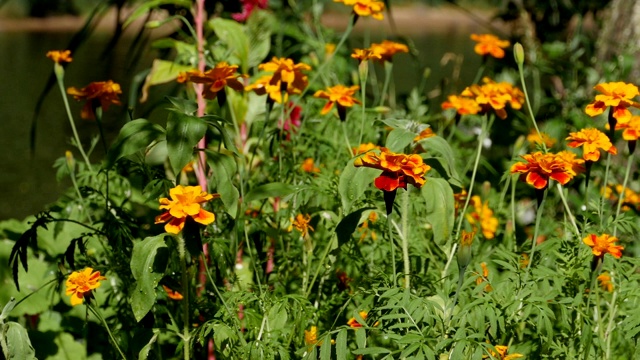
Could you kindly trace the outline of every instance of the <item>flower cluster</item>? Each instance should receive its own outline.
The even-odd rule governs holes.
[[[447,101],[443,102],[441,106],[443,110],[450,109],[455,109],[458,115],[474,115],[480,113],[482,110],[482,108],[474,99],[466,97],[454,95],[448,95]]]
[[[206,225],[213,223],[216,215],[201,208],[201,204],[209,201],[220,196],[219,194],[209,194],[201,189],[199,186],[185,186],[179,185],[169,190],[170,198],[162,198],[158,201],[162,204],[158,207],[163,210],[169,210],[155,218],[155,224],[165,223],[165,231],[172,234],[178,234],[184,227],[188,217],[201,224]]]
[[[481,110],[479,113],[485,114],[493,109],[499,118],[504,119],[508,116],[505,109],[507,102],[513,110],[519,110],[525,102],[524,94],[521,90],[506,82],[502,82],[498,83],[490,79],[485,77],[482,85],[475,84],[468,87],[460,94],[463,96],[472,99],[480,106]]]
[[[431,167],[424,163],[422,158],[418,155],[413,154],[409,155],[393,153],[386,148],[381,148],[380,154],[370,151],[359,157],[354,162],[354,166],[358,167],[363,166],[381,170],[384,172],[376,178],[374,184],[378,189],[390,192],[395,190],[400,187],[405,189],[408,183],[420,188],[426,181],[424,177]]]
[[[492,55],[495,58],[503,58],[505,55],[504,48],[510,47],[510,42],[507,40],[500,40],[497,36],[490,34],[473,34],[469,37],[473,40],[477,42],[474,48],[475,53],[482,56]]]
[[[121,103],[118,97],[122,92],[119,84],[109,80],[102,82],[93,82],[83,88],[79,89],[73,87],[67,88],[67,93],[79,101],[85,100],[86,102],[81,112],[81,118],[89,120],[95,119],[95,109],[99,106],[106,111],[111,104],[120,105]]]
[[[488,201],[482,202],[479,196],[475,195],[470,199],[474,209],[469,215],[468,213],[466,217],[469,223],[475,228],[479,222],[483,236],[488,240],[494,239],[498,224],[498,219],[494,215],[493,211],[489,208]]]
[[[624,193],[622,197],[622,210],[626,211],[631,209],[631,207],[638,209],[640,202],[640,194],[628,188],[624,188]],[[615,186],[615,194],[611,187],[607,187],[604,191],[604,198],[614,201],[618,201],[623,191],[623,186],[619,184]]]
[[[92,268],[88,267],[84,269],[85,270],[72,272],[66,280],[66,289],[65,294],[70,297],[71,306],[82,304],[85,298],[90,299],[92,296],[92,290],[97,289],[102,284],[99,282],[106,279],[106,277],[100,275],[99,271],[94,272]]]
[[[535,152],[531,154],[521,155],[525,162],[519,162],[513,165],[510,170],[511,173],[520,173],[526,182],[535,188],[541,190],[547,188],[550,179],[556,180],[563,186],[579,173],[583,171],[582,164],[584,161],[580,159],[575,159],[575,154],[565,151],[556,154],[550,153]]]

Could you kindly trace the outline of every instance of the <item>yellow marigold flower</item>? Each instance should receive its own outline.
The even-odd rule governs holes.
[[[407,45],[387,40],[385,40],[381,43],[375,43],[371,44],[370,49],[372,53],[378,55],[377,57],[373,57],[382,62],[390,62],[395,54],[400,52],[407,53],[410,51]]]
[[[155,224],[165,223],[165,231],[172,234],[178,234],[184,227],[187,217],[191,217],[195,221],[201,224],[206,225],[210,224],[215,221],[215,215],[201,208],[201,204],[209,201],[220,196],[219,194],[209,194],[201,189],[199,186],[185,186],[179,185],[169,190],[170,198],[160,198],[160,210],[169,210],[155,218]]]
[[[301,168],[304,172],[310,173],[314,173],[321,172],[319,168],[315,166],[314,159],[312,158],[308,158],[303,161]]]
[[[475,84],[465,89],[460,95],[473,99],[482,109],[481,113],[488,113],[492,108],[501,119],[505,119],[507,114],[505,109],[507,102],[513,110],[519,110],[522,106],[524,102],[524,94],[521,90],[506,82],[497,83],[491,79],[484,77],[482,86]]]
[[[162,287],[165,292],[170,299],[178,301],[183,299],[183,295],[179,292],[172,289],[164,285],[162,285]]]
[[[556,159],[563,161],[570,164],[571,168],[576,175],[584,172],[586,168],[582,165],[586,162],[582,159],[578,159],[576,154],[570,151],[566,150],[562,150],[555,154]]]
[[[413,140],[415,142],[428,138],[437,136],[430,127],[427,127],[416,136]]]
[[[600,153],[599,149],[602,149],[614,155],[617,154],[617,150],[606,135],[600,131],[594,128],[590,128],[586,129],[583,129],[578,132],[572,132],[565,140],[571,141],[567,145],[573,148],[583,146],[583,158],[588,161],[598,161],[600,157]]]
[[[466,216],[470,224],[475,227],[476,224],[479,223],[484,237],[489,240],[493,239],[497,230],[498,224],[498,219],[493,216],[493,211],[489,207],[487,201],[483,204],[479,196],[475,195],[471,197],[471,202],[475,210]]]
[[[348,320],[347,325],[348,325],[352,328],[358,328],[362,327],[362,324],[359,323],[355,317],[352,317],[352,318]],[[363,320],[366,320],[368,315],[368,312],[366,311],[361,311],[358,313]]]
[[[407,182],[419,188],[425,183],[424,175],[432,168],[424,163],[420,156],[415,154],[409,155],[393,153],[386,148],[382,148],[379,155],[371,151],[356,159],[354,162],[355,167],[363,166],[383,170],[383,173],[375,179],[374,184],[378,189],[390,192],[400,187],[406,189]]]
[[[623,130],[622,138],[627,141],[634,141],[640,139],[640,116],[632,116],[628,123],[623,123],[617,122],[614,130]]]
[[[353,12],[359,16],[370,16],[377,20],[383,20],[383,11],[385,6],[383,2],[375,0],[334,0],[334,2],[338,2],[343,3],[347,6],[353,6]]]
[[[613,292],[614,286],[612,282],[611,283],[611,278],[609,274],[606,272],[603,273],[596,278],[600,282],[600,286],[605,290],[609,292]]]
[[[372,59],[376,59],[377,60],[381,59],[381,55],[377,53],[375,53],[370,49],[362,49],[356,48],[351,55],[352,58],[357,59],[359,63]]]
[[[326,43],[324,47],[325,51],[325,57],[329,57],[330,56],[334,53],[336,48],[336,44],[332,43]]]
[[[273,74],[261,76],[254,84],[245,87],[245,91],[254,91],[259,95],[269,94],[270,99],[278,103],[288,102],[288,95],[299,94],[308,86],[308,76],[301,72],[311,70],[311,66],[301,63],[295,64],[292,59],[272,57],[272,61],[259,65],[259,69],[272,73]],[[284,91],[284,99],[281,98]]]
[[[621,252],[625,247],[618,245],[614,243],[618,241],[617,237],[612,236],[608,234],[603,234],[599,236],[591,234],[586,237],[583,240],[584,243],[592,248],[592,252],[594,256],[599,257],[603,257],[607,252],[616,258],[620,258],[622,254]]]
[[[99,282],[106,279],[106,277],[100,275],[99,271],[94,272],[92,268],[88,267],[81,271],[75,271],[70,274],[66,281],[66,295],[71,297],[70,300],[72,307],[81,304],[86,296],[89,300],[92,296],[91,291],[98,288],[102,284]]]
[[[478,114],[483,109],[475,100],[471,98],[454,95],[449,95],[447,101],[443,102],[441,106],[443,110],[450,109],[456,109],[456,112],[460,115]]]
[[[632,205],[635,209],[640,203],[640,195],[631,189],[625,187],[622,199],[623,204],[621,209],[625,211],[629,211]],[[615,195],[613,191],[611,187],[604,188],[605,198],[614,201],[618,200],[622,192],[623,186],[619,184],[615,186]]]
[[[207,99],[215,99],[218,93],[223,90],[227,86],[237,91],[240,91],[244,90],[244,85],[238,80],[241,78],[246,77],[246,75],[237,74],[238,65],[230,65],[223,60],[215,65],[215,67],[204,72],[194,70],[184,73],[184,75],[178,77],[179,82],[190,81],[194,83],[205,84],[203,91],[203,97]]]
[[[365,144],[361,144],[357,147],[352,148],[353,154],[356,155],[362,154],[375,149],[380,149],[380,146],[376,145],[372,143],[363,143]]]
[[[556,143],[556,139],[552,138],[547,134],[543,132],[542,131],[539,135],[538,132],[534,129],[532,129],[526,138],[529,143],[534,144],[540,144],[544,143],[547,148],[551,148]]]
[[[553,153],[544,154],[541,152],[534,152],[536,153],[521,155],[526,162],[519,162],[513,165],[510,170],[511,173],[521,173],[525,181],[537,189],[545,189],[548,185],[549,179],[555,180],[564,185],[570,181],[573,177],[577,175],[576,169],[576,165],[583,161],[577,159],[573,161],[568,161],[569,154],[564,153],[552,154]]]
[[[72,62],[71,51],[69,50],[53,50],[47,52],[46,57],[47,57],[52,60],[57,64],[68,63]]]
[[[312,96],[319,98],[329,100],[320,112],[323,115],[327,114],[333,107],[336,102],[337,104],[338,112],[341,120],[344,121],[346,117],[346,108],[351,107],[356,104],[361,104],[361,102],[354,97],[355,94],[360,87],[356,85],[349,87],[342,85],[335,85],[337,86],[330,87],[325,90],[319,90]]]
[[[317,336],[317,326],[311,326],[309,330],[305,330],[304,332],[304,336],[305,344],[311,346],[318,344],[316,345],[320,345],[322,344],[318,343]]]
[[[518,353],[507,355],[508,349],[508,347],[503,345],[495,345],[494,348],[496,349],[497,353],[491,350],[489,350],[489,352],[492,356],[497,358],[500,360],[510,360],[524,357],[524,355]],[[484,359],[488,356],[483,356]]]
[[[477,54],[483,56],[490,55],[496,58],[503,58],[505,55],[504,48],[510,47],[510,42],[507,40],[502,40],[494,35],[490,34],[472,34],[470,38],[479,43],[475,45],[474,50]]]
[[[109,80],[102,82],[93,82],[83,88],[79,89],[73,87],[67,88],[67,93],[79,101],[85,100],[86,102],[81,112],[81,118],[86,119],[95,119],[95,114],[94,109],[99,106],[106,111],[111,104],[120,105],[121,103],[118,97],[122,92],[119,84]]]
[[[307,214],[305,215],[297,214],[295,219],[291,219],[291,224],[289,227],[289,232],[294,228],[300,232],[302,237],[305,237],[309,232],[309,230],[314,231],[314,228],[310,224],[311,216]]]
[[[602,94],[596,95],[595,100],[585,108],[585,112],[592,117],[602,114],[607,107],[611,107],[612,115],[618,122],[623,123],[629,122],[632,116],[631,112],[627,108],[631,106],[639,106],[632,99],[640,94],[638,87],[632,84],[628,84],[623,82],[610,82],[597,85],[593,88],[597,90]]]

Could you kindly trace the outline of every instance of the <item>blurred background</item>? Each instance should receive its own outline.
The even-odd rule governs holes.
[[[170,52],[154,50],[151,46],[152,40],[171,34],[175,29],[164,27],[154,30],[145,29],[143,18],[124,29],[123,24],[127,16],[142,2],[119,0],[0,0],[0,143],[6,148],[0,155],[0,219],[23,218],[43,210],[71,185],[57,182],[53,163],[72,147],[69,142],[72,136],[59,91],[54,81],[52,62],[44,56],[48,50],[72,49],[74,61],[66,69],[65,86],[83,87],[92,81],[113,80],[121,85],[123,106],[110,108],[105,115],[104,122],[108,140],[112,140],[125,122],[132,118],[143,117],[162,122],[165,115],[161,105],[165,95],[174,92],[174,85],[159,86],[146,103],[140,104],[137,86],[156,57],[172,58]],[[412,89],[422,84],[424,100],[435,112],[446,95],[460,91],[473,80],[482,59],[474,53],[470,33],[493,33],[499,37],[522,42],[534,64],[537,94],[548,96],[549,100],[536,103],[536,111],[558,114],[568,102],[581,103],[589,91],[589,85],[602,77],[617,76],[619,81],[639,75],[633,52],[638,48],[637,35],[640,31],[640,3],[632,0],[586,0],[577,2],[567,0],[469,1],[391,1],[393,22],[386,16],[384,22],[359,21],[350,40],[352,47],[393,37],[410,44],[412,55],[398,57],[394,67],[396,92],[405,99]],[[327,1],[322,23],[339,31],[345,28],[349,16],[347,7]],[[95,123],[80,120],[77,115],[77,125],[83,142],[87,147],[98,132]],[[210,14],[221,11],[236,12],[240,7],[240,1],[207,1]],[[269,9],[280,9],[288,5],[285,1],[269,1]],[[513,56],[509,50],[503,66],[514,68]],[[81,104],[71,99],[72,112],[79,115]],[[102,158],[101,146],[97,146],[92,156],[96,161]]]

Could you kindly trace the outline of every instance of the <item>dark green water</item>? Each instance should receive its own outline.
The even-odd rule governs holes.
[[[73,34],[65,33],[0,32],[0,121],[1,125],[0,142],[5,149],[0,154],[0,219],[16,218],[21,219],[45,209],[47,204],[53,203],[70,184],[57,182],[52,165],[56,159],[63,156],[66,150],[73,150],[69,142],[72,135],[58,88],[54,87],[46,97],[38,118],[34,153],[30,149],[30,130],[38,96],[44,89],[52,69],[52,62],[44,56],[49,49],[65,49]],[[458,30],[453,26],[448,29],[437,29],[411,38],[418,50],[418,56],[398,55],[394,61],[394,76],[397,93],[406,93],[419,83],[422,75],[419,65],[431,67],[432,71],[426,87],[428,93],[444,80],[452,81],[452,63],[442,68],[441,59],[445,53],[464,54],[464,64],[460,71],[461,85],[472,80],[481,60],[473,54],[468,28]],[[132,77],[136,72],[150,65],[154,54],[146,53],[133,69],[128,66],[132,40],[125,38],[108,56],[101,56],[109,40],[109,34],[97,34],[74,54],[74,62],[68,66],[66,73],[66,86],[82,87],[92,81],[114,80],[123,86],[123,103],[129,95],[128,87]],[[115,107],[106,112],[104,121],[108,139],[112,139],[127,118],[125,110]],[[78,115],[77,126],[83,143],[87,145],[98,132],[95,123],[80,120]],[[81,104],[71,100],[72,112],[79,115]],[[92,159],[99,160],[102,155],[99,147]],[[372,41],[380,41],[379,36],[371,35]]]

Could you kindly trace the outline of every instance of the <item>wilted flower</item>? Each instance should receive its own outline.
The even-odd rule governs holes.
[[[106,111],[111,104],[120,105],[121,103],[118,97],[122,92],[119,84],[109,80],[102,82],[93,82],[83,88],[79,89],[73,87],[67,88],[67,93],[79,101],[85,100],[86,102],[81,112],[81,118],[86,119],[95,119],[95,114],[94,109],[99,106]]]
[[[510,360],[524,357],[524,355],[518,353],[507,355],[508,349],[508,347],[503,345],[496,345],[493,347],[497,350],[497,355],[494,351],[490,350],[489,349],[490,354],[500,360]],[[483,356],[484,359],[487,356]]]
[[[183,295],[179,292],[172,289],[165,285],[162,285],[162,287],[165,292],[170,299],[178,301],[183,299]]]
[[[238,80],[241,78],[247,76],[245,75],[237,74],[238,65],[230,65],[223,61],[216,63],[215,67],[204,72],[194,70],[184,73],[180,81],[186,80],[194,83],[205,84],[203,91],[203,97],[207,99],[215,99],[220,91],[223,91],[226,85],[237,91],[241,91],[244,90],[244,85]]]
[[[476,224],[479,223],[484,237],[489,240],[493,239],[497,230],[498,224],[498,219],[493,216],[493,212],[488,205],[488,201],[482,202],[479,196],[475,195],[471,197],[471,202],[474,208],[472,212],[466,216],[470,224],[475,227]]]
[[[343,3],[348,6],[353,6],[353,12],[359,16],[370,16],[377,20],[382,20],[383,18],[384,2],[375,0],[334,0],[334,2],[338,2]]]
[[[187,217],[191,217],[195,221],[201,224],[206,225],[210,224],[215,221],[215,215],[201,208],[201,204],[209,201],[220,196],[219,194],[209,194],[201,189],[199,186],[185,186],[179,185],[169,190],[170,198],[162,198],[159,200],[160,204],[160,209],[169,210],[155,218],[155,224],[165,223],[165,231],[172,234],[178,234],[184,227]]]
[[[521,173],[525,181],[537,189],[545,189],[548,185],[549,179],[555,180],[564,185],[577,175],[577,167],[584,161],[577,159],[570,161],[566,158],[567,153],[558,154],[535,152],[536,153],[521,155],[526,162],[519,162],[513,165],[510,170],[511,173]]]
[[[69,50],[53,50],[47,52],[46,57],[50,58],[52,60],[57,64],[68,63],[72,62],[71,51]]]
[[[91,291],[101,286],[100,280],[101,281],[106,279],[106,277],[100,275],[99,271],[94,272],[92,268],[88,267],[81,271],[75,271],[70,274],[66,281],[66,295],[71,297],[70,300],[72,307],[83,303],[84,298],[90,299],[92,295]]]
[[[626,123],[630,121],[632,114],[627,108],[631,106],[639,106],[632,99],[640,94],[638,87],[632,84],[628,84],[623,82],[610,82],[596,85],[594,88],[603,94],[596,95],[595,101],[591,103],[585,108],[585,112],[590,116],[594,117],[603,113],[607,107],[611,107],[612,117],[620,123]]]
[[[300,232],[302,237],[305,237],[309,232],[309,230],[314,231],[314,228],[309,224],[311,220],[311,216],[307,214],[305,215],[301,214],[297,214],[295,219],[291,218],[291,224],[288,230],[290,231],[294,228]]]
[[[505,54],[503,49],[510,46],[510,42],[507,40],[502,40],[494,35],[490,34],[472,34],[471,39],[479,43],[475,45],[474,50],[477,54],[483,56],[490,55],[496,58],[503,58]]]
[[[383,43],[375,43],[371,44],[370,49],[373,54],[378,56],[373,58],[381,62],[390,62],[395,54],[400,52],[407,53],[410,51],[407,45],[387,40],[383,40]]]
[[[600,282],[600,286],[605,290],[609,292],[613,292],[614,286],[612,282],[611,283],[611,278],[609,274],[606,272],[603,273],[596,278]]]
[[[606,253],[610,254],[616,258],[620,258],[622,254],[621,252],[625,247],[618,245],[614,243],[618,241],[617,237],[607,234],[603,234],[599,236],[591,234],[586,237],[583,240],[584,243],[592,248],[592,252],[595,257],[603,258]]]
[[[421,157],[415,154],[409,155],[393,153],[386,148],[382,148],[379,155],[371,151],[358,158],[354,162],[355,167],[363,166],[383,170],[382,174],[376,178],[374,184],[378,189],[386,191],[393,191],[400,187],[406,189],[407,182],[419,188],[425,183],[424,175],[432,168],[424,163]]]
[[[594,128],[590,128],[586,129],[583,129],[578,132],[572,132],[565,140],[571,141],[567,145],[573,148],[583,146],[583,158],[588,161],[598,161],[600,157],[600,153],[599,149],[602,149],[614,155],[617,154],[617,149],[606,135],[600,131]]]

